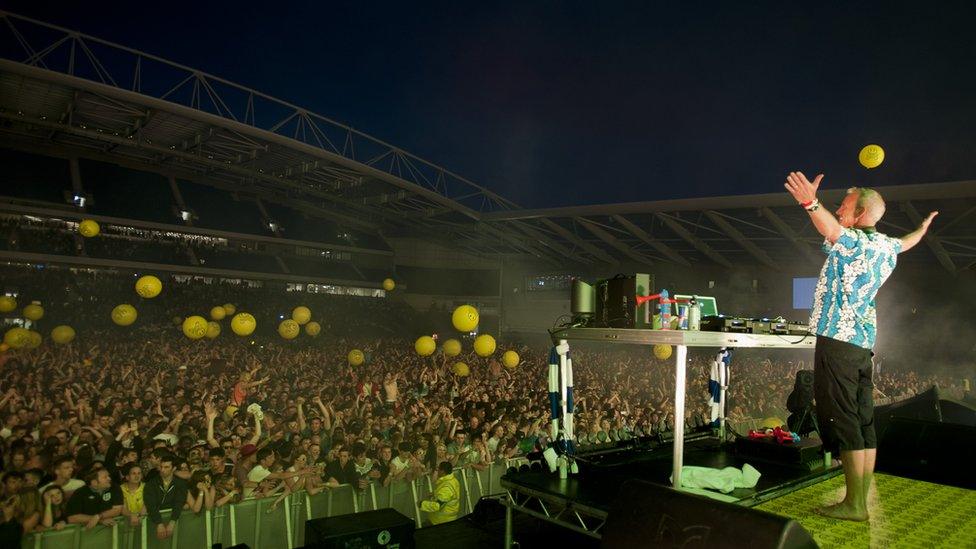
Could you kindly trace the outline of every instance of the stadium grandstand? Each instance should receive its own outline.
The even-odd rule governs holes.
[[[547,404],[548,331],[569,315],[573,280],[597,280],[621,273],[652,272],[655,289],[715,298],[719,313],[806,321],[823,256],[818,230],[787,192],[717,197],[527,209],[465,177],[323,115],[191,67],[58,26],[0,10],[0,292],[16,306],[3,312],[3,331],[25,327],[44,336],[40,345],[5,349],[0,358],[0,407],[5,539],[22,539],[22,547],[303,547],[307,520],[392,508],[409,518],[420,546],[436,547],[437,514],[427,510],[448,475],[460,489],[451,519],[472,514],[481,500],[506,496],[501,477],[547,448],[552,420]],[[889,234],[908,234],[934,209],[940,223],[915,252],[905,256],[878,300],[877,404],[911,399],[935,386],[958,401],[971,397],[976,336],[976,181],[909,182],[879,188],[889,205],[880,227]],[[607,449],[639,437],[673,437],[675,382],[662,374],[668,364],[643,349],[594,344],[575,349],[580,448]],[[770,417],[783,418],[796,373],[811,365],[812,353],[789,349],[776,355],[743,349],[729,397],[728,420],[745,432]],[[690,351],[687,404],[679,423],[689,431],[709,427],[709,352]],[[285,337],[282,326],[305,306],[321,332]],[[84,492],[121,494],[113,510],[96,512],[71,497]],[[177,502],[162,509],[149,493],[168,476],[183,487]],[[481,315],[476,328],[459,333],[450,313],[467,304]],[[195,340],[186,324],[195,314],[217,326],[217,333]],[[159,297],[141,298],[132,287],[147,274],[162,282]],[[499,349],[488,359],[471,350],[476,335],[493,334]],[[257,329],[239,337],[230,319],[240,310],[253,315]],[[112,310],[129,303],[139,312],[135,324],[121,327]],[[499,546],[503,532],[491,532],[454,546]],[[418,336],[436,335],[438,352],[420,357]],[[454,337],[464,345],[459,358],[446,355],[441,343]],[[51,330],[70,325],[73,341],[58,345]],[[823,204],[841,204],[845,190],[821,191]],[[98,236],[84,236],[82,222],[97,222]],[[503,351],[516,351],[517,366],[502,364]],[[44,308],[42,318],[23,310],[34,302]],[[598,536],[579,518],[588,543]],[[931,352],[915,353],[919,340],[930,344]]]

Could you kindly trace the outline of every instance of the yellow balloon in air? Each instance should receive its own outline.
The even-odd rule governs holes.
[[[3,342],[11,348],[16,349],[20,349],[28,346],[31,338],[29,330],[21,327],[13,327],[4,334]]]
[[[44,317],[44,309],[38,302],[34,302],[24,307],[23,312],[24,317],[32,321],[37,321]]]
[[[278,331],[279,335],[285,339],[291,340],[298,336],[301,330],[301,327],[298,322],[292,319],[286,319],[279,323]]]
[[[218,321],[223,319],[227,316],[227,312],[225,311],[224,307],[220,306],[216,306],[211,309],[210,314],[211,320]]]
[[[238,313],[231,319],[231,328],[234,333],[239,336],[247,336],[253,333],[256,327],[256,320],[250,313]]]
[[[492,355],[496,349],[496,341],[491,335],[483,334],[477,337],[474,342],[474,348],[477,355],[481,357],[487,357]]]
[[[230,303],[227,303],[222,306],[225,312],[225,316],[231,316],[235,314],[236,313],[236,309],[235,305]]]
[[[206,336],[208,331],[208,321],[200,315],[192,315],[185,319],[182,324],[182,331],[189,339],[197,340]]]
[[[665,360],[669,359],[672,355],[672,348],[670,345],[658,344],[653,347],[653,352],[654,356],[660,360]]]
[[[298,324],[303,325],[310,321],[312,314],[309,308],[304,306],[299,306],[294,309],[292,313],[292,319]]]
[[[517,366],[520,362],[520,358],[517,352],[509,350],[504,353],[502,359],[504,365],[509,368],[513,368]]]
[[[452,315],[452,321],[454,328],[461,332],[471,332],[477,328],[479,321],[479,313],[475,307],[468,305],[463,305],[456,308]]]
[[[15,298],[11,296],[0,296],[0,313],[8,313],[13,311],[17,308],[17,303]]]
[[[80,222],[78,228],[79,233],[84,237],[89,238],[96,236],[100,233],[100,228],[99,224],[95,221],[90,219],[85,219]]]
[[[460,342],[456,339],[448,339],[443,343],[442,348],[445,355],[449,357],[453,357],[459,355],[462,350],[462,346]]]
[[[458,362],[453,365],[452,370],[455,376],[461,377],[465,377],[470,374],[470,370],[467,364],[462,362]]]
[[[415,341],[415,350],[419,356],[425,357],[433,354],[436,349],[436,342],[431,336],[422,336]]]
[[[394,290],[396,285],[394,280],[390,278],[387,278],[382,282],[382,286],[385,291],[389,292]]]
[[[319,323],[314,321],[311,321],[304,325],[304,330],[307,335],[313,337],[317,337],[321,331],[321,327]]]
[[[138,279],[135,285],[135,289],[138,295],[144,298],[153,298],[159,295],[162,289],[162,282],[155,276],[149,274]]]
[[[355,349],[348,353],[347,358],[349,364],[353,366],[357,366],[362,365],[365,359],[364,353],[361,350]]]
[[[75,337],[75,332],[72,327],[65,325],[59,325],[52,330],[51,334],[51,338],[55,343],[63,345],[71,342]]]
[[[875,144],[869,144],[861,149],[858,157],[860,164],[866,168],[871,169],[875,168],[881,165],[884,160],[885,154],[883,148]]]
[[[111,316],[112,320],[116,325],[123,326],[128,326],[134,323],[137,318],[137,310],[129,304],[121,304],[112,309]]]
[[[206,337],[209,339],[214,339],[220,335],[221,331],[221,327],[219,323],[212,320],[207,322],[207,328]]]

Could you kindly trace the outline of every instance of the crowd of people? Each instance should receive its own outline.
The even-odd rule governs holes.
[[[29,532],[75,524],[90,529],[122,519],[136,524],[146,517],[158,538],[170,537],[180,513],[194,513],[251,498],[283,498],[299,489],[314,494],[345,484],[358,489],[445,472],[442,465],[485,470],[490,464],[536,451],[548,444],[549,423],[546,343],[513,346],[523,360],[514,368],[505,368],[497,356],[485,359],[468,352],[456,358],[417,356],[412,340],[399,334],[351,337],[349,327],[362,326],[352,314],[328,323],[321,337],[286,341],[273,335],[241,338],[228,332],[213,340],[190,341],[166,317],[167,309],[158,318],[129,327],[77,325],[78,337],[66,346],[46,341],[36,350],[8,350],[0,355],[0,425],[4,527]],[[577,432],[597,440],[614,440],[635,434],[652,435],[673,430],[673,370],[645,349],[577,346],[573,349],[577,403]],[[728,409],[732,421],[784,415],[785,402],[803,359],[744,351],[734,358]],[[712,354],[692,352],[688,368],[686,425],[694,429],[708,422],[708,376]],[[949,378],[887,372],[878,387],[884,391],[920,392],[933,384],[953,385]],[[341,302],[358,299],[360,310],[371,313],[377,299],[336,297]],[[347,352],[362,348],[366,358],[361,366],[348,365]],[[458,359],[470,365],[470,376],[456,377],[451,367]],[[161,509],[173,509],[165,521]],[[83,299],[96,295],[86,288]]]

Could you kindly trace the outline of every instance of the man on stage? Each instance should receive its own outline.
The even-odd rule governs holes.
[[[818,418],[825,449],[839,451],[846,481],[846,496],[840,503],[819,509],[819,513],[829,517],[857,521],[868,520],[867,497],[873,475],[877,444],[874,422],[871,350],[875,342],[876,328],[875,296],[878,290],[895,268],[898,254],[914,247],[925,234],[937,212],[931,212],[916,230],[900,238],[893,238],[878,232],[874,227],[885,213],[885,204],[879,192],[866,188],[851,188],[834,216],[821,206],[815,195],[824,175],[818,175],[812,183],[800,172],[790,172],[784,186],[807,212],[819,233],[825,237],[824,247],[827,257],[816,287],[809,328],[817,337],[814,364],[814,391]]]

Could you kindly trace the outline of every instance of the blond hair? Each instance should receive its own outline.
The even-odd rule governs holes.
[[[886,204],[880,193],[871,188],[857,187],[853,187],[847,190],[848,195],[856,193],[858,196],[856,207],[862,211],[864,216],[860,222],[865,226],[873,226],[881,219],[886,210]]]

